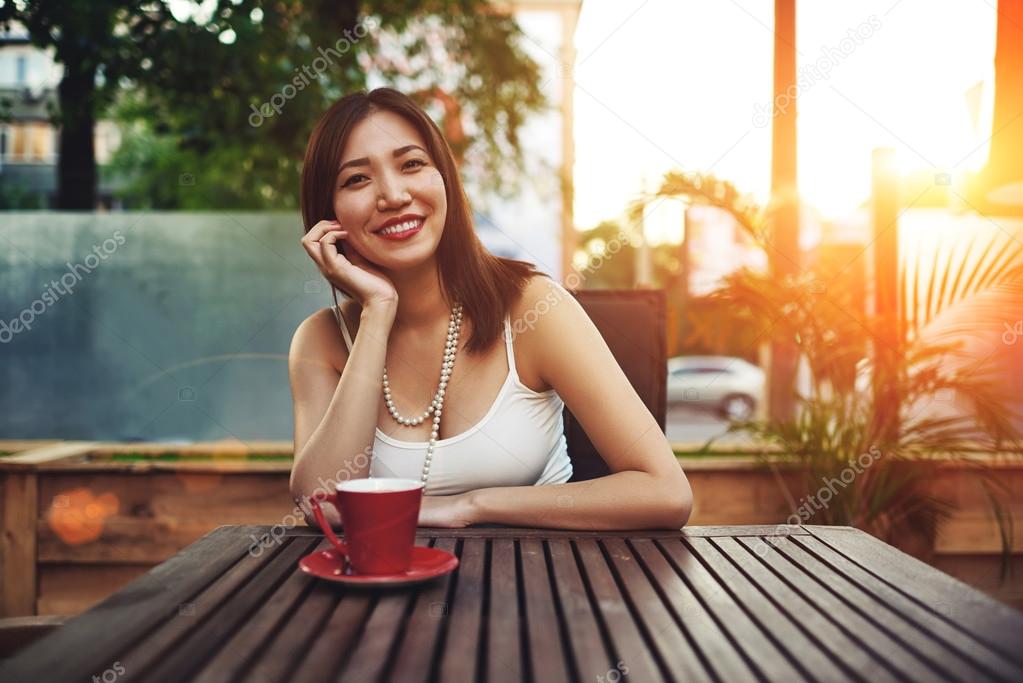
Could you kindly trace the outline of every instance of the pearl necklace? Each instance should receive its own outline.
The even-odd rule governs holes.
[[[421,415],[411,418],[401,416],[398,412],[391,395],[386,367],[383,371],[383,393],[386,405],[391,416],[401,425],[411,427],[417,426],[433,414],[433,423],[420,481],[425,485],[428,479],[430,467],[438,435],[446,387],[452,370],[457,349],[462,315],[462,305],[458,302],[452,310],[443,357],[439,386],[430,405]]]

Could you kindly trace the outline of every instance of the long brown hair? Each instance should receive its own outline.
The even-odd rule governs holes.
[[[471,319],[473,331],[465,347],[469,352],[479,352],[487,349],[502,332],[503,319],[520,296],[528,280],[535,274],[544,274],[531,262],[495,256],[486,249],[474,230],[471,209],[451,149],[434,121],[408,96],[392,88],[381,87],[368,92],[360,91],[345,95],[328,109],[318,121],[308,141],[301,177],[301,209],[306,234],[319,220],[334,220],[333,197],[342,150],[354,126],[375,110],[386,109],[400,115],[416,128],[426,143],[428,152],[443,178],[447,203],[447,213],[443,233],[437,249],[437,261],[442,295],[449,306],[456,300],[463,304],[463,315]]]

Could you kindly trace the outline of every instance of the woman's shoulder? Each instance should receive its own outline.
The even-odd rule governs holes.
[[[343,369],[348,357],[348,351],[339,326],[337,315],[333,307],[324,307],[312,313],[301,322],[294,333],[291,346],[291,353],[306,356],[314,355],[331,363],[339,372]],[[345,314],[346,319],[351,320],[350,312]],[[351,330],[353,326],[349,325],[347,329]],[[344,302],[340,305],[344,309]]]
[[[550,329],[565,329],[553,319],[565,316],[565,299],[571,299],[570,305],[575,302],[574,297],[561,284],[544,274],[537,274],[530,277],[510,313],[510,319],[520,380],[528,387],[537,392],[548,391],[551,387],[545,378],[545,357],[552,343],[565,343],[564,339],[558,340],[551,334]]]
[[[555,280],[543,273],[537,273],[530,276],[524,287],[521,295],[513,306],[510,314],[513,322],[518,321],[525,323],[531,328],[536,325],[528,325],[528,320],[538,320],[542,316],[547,315],[559,303],[566,298],[573,298],[570,292]]]

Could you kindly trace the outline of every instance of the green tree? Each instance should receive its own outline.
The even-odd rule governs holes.
[[[445,104],[436,115],[459,155],[475,149],[490,187],[505,188],[514,181],[506,165],[521,163],[518,133],[528,113],[543,108],[538,65],[517,46],[522,34],[512,17],[488,11],[486,0],[391,0],[370,5],[353,0],[224,0],[196,5],[189,15],[165,2],[131,2],[124,0],[0,0],[0,23],[22,22],[36,46],[53,48],[66,73],[59,89],[60,158],[58,208],[91,208],[95,205],[96,167],[91,135],[97,118],[108,115],[125,123],[125,141],[108,172],[123,180],[126,203],[143,208],[287,208],[297,206],[298,175],[308,135],[319,113],[344,93],[367,87],[367,72],[380,72],[384,81],[408,92],[430,110]]]

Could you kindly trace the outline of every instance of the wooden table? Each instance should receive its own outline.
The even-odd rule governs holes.
[[[46,680],[245,681],[394,680],[580,681],[905,680],[1023,680],[1023,614],[1000,603],[857,530],[844,527],[698,527],[679,532],[573,532],[509,528],[421,529],[417,543],[450,549],[461,557],[457,572],[419,586],[400,589],[349,589],[308,577],[296,567],[300,557],[327,544],[307,528],[289,530],[280,543],[261,552],[249,552],[268,527],[236,526],[219,528],[0,667],[0,680]]]

